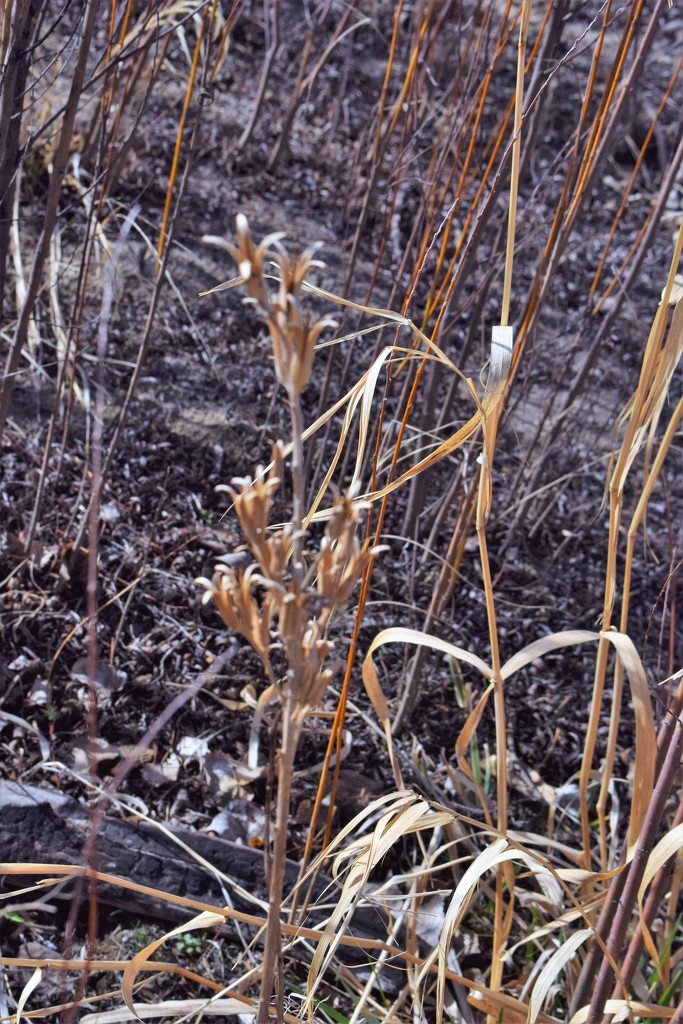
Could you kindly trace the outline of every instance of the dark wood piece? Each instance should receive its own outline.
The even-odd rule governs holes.
[[[175,828],[169,830],[210,864],[234,881],[234,886],[220,879],[159,829],[147,823],[108,816],[103,819],[97,837],[97,870],[144,885],[222,908],[228,905],[249,914],[263,914],[262,909],[239,893],[240,888],[262,900],[267,900],[263,852],[191,829]],[[82,864],[89,821],[88,807],[55,790],[0,780],[0,848],[6,863],[39,863]],[[189,920],[193,911],[145,894],[103,883],[98,884],[98,898],[102,905],[124,909],[133,915],[150,917],[174,924]],[[386,923],[380,909],[358,908],[354,915],[350,934],[375,939],[386,939]],[[363,951],[342,946],[338,956],[350,967],[369,963]],[[12,876],[5,879],[4,889],[16,889],[36,881],[35,876]],[[286,891],[296,884],[300,867],[296,862],[286,861]],[[316,887],[317,894],[327,890],[326,902],[334,901],[334,883],[322,876]],[[74,883],[68,883],[51,901],[70,898]],[[314,912],[305,920],[308,927],[318,927],[323,916]],[[401,975],[391,970],[383,972],[382,987],[393,989],[391,974]]]

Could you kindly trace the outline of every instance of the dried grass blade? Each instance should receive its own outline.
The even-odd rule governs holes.
[[[470,380],[464,379],[477,406],[477,411],[468,421],[428,455],[404,473],[380,489],[364,496],[366,500],[375,501],[386,496],[414,477],[453,453],[467,441],[497,409],[504,393],[512,356],[512,330],[494,329],[489,372],[483,397],[480,401]]]
[[[655,965],[659,962],[659,955],[650,931],[646,924],[643,909],[643,899],[647,888],[657,873],[683,846],[683,824],[679,824],[668,832],[654,847],[649,857],[638,893],[638,899],[640,923],[645,944]]]
[[[493,691],[493,684],[490,684],[481,696],[473,708],[460,732],[455,745],[455,751],[456,757],[459,761],[463,759],[470,744],[471,740],[479,725],[482,716],[490,696]]]
[[[676,1008],[665,1007],[658,1004],[646,1003],[639,1001],[628,1001],[621,999],[607,999],[604,1009],[606,1015],[613,1015],[612,1024],[626,1020],[632,1020],[634,1015],[664,1020],[672,1019],[677,1012]],[[584,1024],[588,1019],[590,1011],[589,1006],[584,1006],[573,1015],[568,1024]]]
[[[529,1004],[528,1024],[536,1024],[545,999],[557,976],[572,959],[575,953],[580,947],[595,931],[591,928],[584,928],[573,934],[549,959],[542,969],[534,986]]]
[[[487,681],[491,679],[491,669],[489,665],[476,655],[465,649],[436,637],[413,629],[402,627],[391,627],[380,632],[373,640],[366,655],[364,664],[369,662],[375,650],[382,645],[389,643],[407,643],[419,646],[424,646],[462,661],[477,669]]]
[[[629,824],[628,849],[631,856],[640,832],[654,786],[654,752],[656,748],[655,727],[646,675],[644,668],[633,643],[626,634],[613,630],[596,633],[591,631],[574,630],[557,633],[533,642],[509,659],[501,669],[501,675],[504,680],[545,653],[564,647],[602,639],[610,642],[615,648],[629,680],[634,709],[636,729],[636,745],[634,778],[631,813]]]
[[[570,630],[558,632],[539,639],[524,647],[509,659],[501,668],[501,676],[504,681],[518,671],[538,658],[552,651],[566,647],[573,646],[600,639],[600,634],[594,631],[582,630]]]
[[[170,938],[192,931],[205,928],[221,926],[224,922],[223,915],[206,912],[202,912],[187,922],[171,930],[158,939],[149,944],[132,958],[124,970],[121,984],[122,994],[126,1005],[131,1014],[139,1019],[133,999],[133,993],[137,974],[158,949]]]
[[[645,891],[655,875],[664,864],[679,850],[683,847],[683,824],[680,824],[668,832],[655,846],[650,855],[639,890],[638,899],[642,902]]]
[[[406,643],[429,648],[460,660],[475,667],[487,680],[491,680],[491,669],[483,660],[464,649],[419,631],[402,627],[393,627],[382,631],[374,638],[366,654],[362,668],[362,676],[366,691],[381,722],[384,729],[395,778],[398,788],[402,788],[400,769],[394,755],[389,710],[386,700],[382,691],[372,657],[373,653],[381,646],[387,643]]]
[[[308,527],[313,519],[327,490],[342,453],[351,425],[354,413],[360,403],[358,448],[352,482],[354,483],[359,479],[367,442],[373,400],[380,372],[384,364],[393,354],[392,347],[386,346],[355,387],[348,394],[348,402],[336,451],[325,474],[317,494],[304,520],[304,528]],[[326,416],[316,421],[315,429],[330,417]],[[304,438],[311,435],[306,431]]]
[[[346,880],[316,950],[309,969],[306,1000],[302,1010],[309,1009],[318,986],[342,938],[344,925],[348,924],[372,870],[398,840],[407,834],[427,828],[433,828],[453,818],[449,812],[433,813],[428,802],[409,793],[399,797],[376,824],[371,835],[357,840],[335,857],[333,874],[336,878],[348,857],[353,857]]]
[[[43,976],[43,971],[41,967],[36,967],[33,973],[27,981],[24,986],[17,1001],[16,1012],[14,1018],[15,1024],[20,1024],[23,1011],[26,1004],[31,994],[41,981]]]
[[[656,733],[648,685],[644,667],[633,643],[627,635],[613,630],[602,634],[613,644],[626,671],[630,686],[636,726],[633,790],[627,842],[627,858],[632,857],[650,802],[654,786],[656,743]]]
[[[418,975],[418,992],[426,980],[432,966],[438,963],[437,984],[436,1021],[441,1024],[444,1006],[446,972],[448,953],[453,937],[466,911],[473,892],[481,876],[491,869],[516,855],[516,851],[510,849],[506,839],[500,838],[479,854],[463,875],[453,894],[448,907],[437,946],[426,959]]]
[[[559,917],[525,935],[513,945],[506,947],[506,955],[511,957],[517,950],[571,924],[580,918],[585,919],[587,913],[602,902],[602,897],[593,897],[584,901],[581,908],[575,908],[563,914]]]
[[[134,1003],[132,1010],[122,1008],[86,1014],[80,1020],[80,1024],[112,1024],[133,1019],[144,1020],[160,1018],[164,1016],[175,1017],[194,1015],[204,1016],[215,1015],[235,1015],[249,1013],[253,1004],[247,999],[243,1002],[236,998],[211,1000],[202,999],[166,1000],[154,1004]]]

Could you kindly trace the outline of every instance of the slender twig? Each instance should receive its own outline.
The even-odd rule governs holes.
[[[0,77],[0,325],[3,321],[6,275],[14,200],[20,156],[19,140],[22,120],[23,100],[32,53],[30,42],[41,0],[17,0],[10,9],[6,8],[1,18],[3,35],[0,62],[2,70]]]
[[[107,478],[113,458],[121,438],[131,404],[151,345],[156,314],[172,250],[172,242],[178,215],[187,187],[205,100],[204,88],[199,88],[199,98],[182,175],[177,188],[173,215],[169,213],[171,206],[170,197],[174,190],[182,141],[185,135],[186,121],[190,100],[197,83],[198,64],[202,49],[206,50],[201,80],[203,84],[208,74],[209,68],[208,47],[202,48],[203,37],[210,38],[210,27],[215,13],[217,0],[213,0],[212,6],[205,8],[203,23],[196,42],[192,68],[187,85],[182,119],[178,129],[173,163],[167,188],[164,217],[158,238],[157,259],[153,290],[135,364],[107,451],[102,468],[103,481]],[[81,537],[85,524],[85,518],[78,533]]]
[[[95,398],[91,453],[91,471],[92,493],[89,505],[88,531],[87,578],[86,586],[88,621],[86,642],[88,685],[86,713],[88,740],[88,770],[92,781],[97,779],[97,763],[94,753],[98,732],[97,699],[97,681],[99,660],[98,647],[98,573],[99,539],[102,484],[102,446],[104,426],[104,412],[106,400],[104,375],[108,343],[109,326],[116,287],[116,272],[126,240],[139,210],[135,206],[124,221],[109,265],[104,287],[97,337],[97,372],[95,384]],[[89,923],[87,952],[90,956],[95,948],[98,914],[97,885],[91,877],[88,882]],[[65,943],[66,955],[70,955],[78,914],[80,901],[77,897],[72,903],[65,931]],[[91,838],[87,845],[87,867],[97,869],[97,849],[92,828]],[[79,979],[76,1002],[82,997],[88,976],[87,968]],[[66,1014],[66,1022],[73,1018],[73,1014]]]
[[[676,780],[683,751],[683,721],[678,717],[665,760],[650,803],[633,859],[629,866],[628,872],[607,939],[607,951],[616,962],[621,962],[621,953],[628,926],[637,900],[639,888],[654,844],[665,806]],[[612,967],[607,956],[602,963],[593,992],[587,1024],[600,1024],[613,977]]]
[[[40,236],[37,243],[32,269],[6,364],[5,374],[0,391],[0,435],[3,433],[12,397],[15,377],[21,358],[39,290],[57,216],[59,200],[70,153],[75,120],[81,98],[100,0],[88,0],[85,12],[81,39],[59,137],[55,152]]]
[[[243,149],[251,138],[259,116],[274,63],[281,44],[279,0],[264,0],[264,29],[267,49],[250,118],[237,144],[238,149]]]

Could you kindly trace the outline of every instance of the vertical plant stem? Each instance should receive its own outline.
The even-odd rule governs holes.
[[[160,266],[165,251],[171,239],[167,235],[169,218],[185,133],[188,115],[196,81],[203,41],[209,26],[213,24],[217,0],[214,0],[209,15],[206,10],[197,36],[190,73],[187,84],[180,121],[176,135],[176,139],[169,180],[166,192],[164,208],[157,246],[158,265]],[[207,53],[207,68],[209,63]]]
[[[683,680],[668,709],[658,735],[657,744],[656,773],[659,777],[670,748],[672,736],[675,730],[679,728],[679,718],[683,710]],[[593,942],[584,961],[579,979],[573,994],[568,1013],[570,1018],[585,1004],[593,987],[602,949],[599,944]],[[608,937],[612,932],[612,926],[622,895],[628,872],[622,871],[612,880],[596,926],[596,931],[599,936]]]
[[[281,912],[286,858],[292,776],[300,731],[299,706],[300,680],[296,678],[297,665],[289,663],[290,677],[283,688],[282,709],[282,740],[278,758],[276,816],[269,888],[269,905],[259,1001],[256,1024],[267,1024],[277,969],[278,983],[276,989],[278,1022],[283,1019],[284,983],[281,950]],[[300,389],[293,374],[286,384],[291,420],[292,452],[291,470],[292,474],[292,589],[296,598],[302,593],[304,575],[303,554],[303,530],[305,491],[303,449],[303,420]],[[303,637],[295,637],[296,648],[302,650]]]
[[[493,589],[486,537],[486,524],[490,508],[492,485],[491,474],[500,408],[496,408],[484,425],[483,465],[480,477],[477,505],[476,524],[483,578],[490,643],[496,736],[496,790],[498,805],[497,825],[501,834],[506,834],[508,822],[507,732],[505,706]],[[502,328],[508,328],[514,254],[521,142],[522,113],[526,41],[531,11],[531,0],[523,0],[518,47],[511,177],[505,267],[500,324]],[[501,986],[503,965],[501,954],[511,919],[514,897],[514,877],[509,865],[497,867],[490,986],[497,993]],[[508,883],[510,905],[506,922],[503,916],[503,881]],[[493,1017],[489,1015],[489,1024],[495,1024]]]
[[[650,929],[656,914],[670,886],[675,857],[672,857],[659,871],[652,884],[639,924],[631,938],[627,952],[624,958],[622,969],[623,984],[627,989],[631,984],[641,956],[644,944],[644,928]],[[671,825],[672,830],[683,822],[683,796]],[[620,986],[616,986],[612,996],[616,999],[620,997]]]
[[[177,191],[173,214],[169,218],[165,212],[159,235],[157,251],[158,259],[156,264],[153,290],[135,363],[117,421],[114,428],[103,464],[102,472],[103,482],[107,479],[113,459],[127,421],[128,412],[136,392],[138,382],[151,347],[156,312],[171,254],[171,246],[179,212],[185,194],[202,119],[205,96],[204,86],[209,70],[209,46],[206,45],[206,61],[202,70],[196,116],[189,141],[187,158]],[[167,188],[165,211],[169,208],[168,195],[174,190],[177,174],[177,161],[180,142],[184,136],[186,126],[185,113],[189,107],[189,101],[197,83],[198,61],[203,39],[211,40],[211,30],[216,10],[216,0],[206,12],[197,40],[191,73],[188,80],[181,122],[178,129],[173,163]],[[84,529],[81,525],[79,537]]]
[[[0,44],[0,61],[2,68],[0,79],[0,323],[4,315],[4,297],[10,235],[18,170],[20,162],[19,144],[24,96],[32,54],[30,41],[39,7],[39,0],[19,0],[11,7],[7,6],[2,16],[3,38]]]
[[[508,820],[507,797],[507,747],[505,705],[500,666],[500,658],[493,590],[485,531],[487,495],[490,470],[487,464],[481,473],[476,526],[480,552],[480,562],[483,578],[491,652],[492,678],[494,689],[494,706],[496,737],[496,790],[498,805],[497,827],[502,834],[506,833]],[[494,914],[494,926],[490,984],[492,991],[498,991],[502,980],[502,962],[500,954],[505,938],[505,931],[503,919],[503,886],[504,876],[511,876],[511,872],[505,872],[500,865],[496,871],[496,892]],[[488,447],[484,444],[485,453]]]
[[[620,624],[619,628],[622,633],[627,633],[635,542],[640,527],[644,519],[652,490],[662,468],[664,461],[677,434],[683,414],[683,398],[678,403],[670,420],[651,469],[648,474],[628,531],[623,575]],[[622,698],[624,669],[621,661],[617,660],[615,668],[610,723],[600,791],[597,807],[599,823],[604,824],[609,793],[609,783],[611,779],[616,752],[620,710]],[[661,767],[661,758],[658,759],[657,772]]]
[[[105,403],[105,369],[111,312],[115,295],[116,271],[128,235],[139,209],[134,207],[123,224],[108,270],[105,282],[98,328],[91,468],[92,489],[88,518],[87,601],[88,623],[86,642],[88,689],[86,716],[88,740],[88,772],[93,781],[97,779],[97,763],[94,752],[98,729],[97,692],[96,683],[99,663],[98,642],[98,565],[101,499],[102,491],[102,456]],[[87,957],[92,957],[97,935],[98,910],[97,887],[94,878],[90,877],[87,886],[89,900]],[[84,852],[86,866],[91,869],[97,869],[97,829],[94,825],[97,815],[94,804]],[[80,897],[73,900],[65,932],[65,952],[71,949],[80,907]],[[89,973],[86,968],[79,980],[75,1004],[67,1010],[64,1018],[65,1024],[71,1021],[84,991]],[[79,888],[81,892],[85,886],[84,878]]]
[[[292,481],[292,516],[293,538],[293,557],[292,568],[294,581],[299,586],[303,577],[302,553],[303,545],[302,531],[304,518],[305,491],[304,476],[303,438],[303,420],[300,395],[295,385],[291,384],[287,387],[292,427],[292,459],[291,463]]]
[[[514,118],[514,139],[512,149],[512,158],[508,224],[507,230],[506,259],[500,322],[502,326],[508,326],[514,255],[519,174],[521,149],[521,137],[526,43],[531,12],[532,0],[523,0],[518,47]]]
[[[59,138],[56,148],[46,202],[42,228],[36,249],[25,298],[20,311],[13,341],[6,363],[5,375],[0,392],[0,435],[3,431],[9,411],[15,375],[18,368],[41,283],[52,235],[57,218],[60,194],[68,162],[76,115],[83,91],[88,58],[90,53],[100,0],[90,0],[85,10],[83,30]]]
[[[238,151],[243,149],[250,139],[257,122],[274,62],[281,44],[280,33],[279,0],[265,0],[264,7],[264,26],[267,48],[251,116],[237,144]]]
[[[665,760],[652,797],[633,859],[628,869],[628,873],[608,937],[607,950],[613,960],[620,964],[622,947],[637,898],[639,889],[655,840],[667,799],[675,782],[683,749],[683,724],[679,716],[675,724],[675,730],[671,738]],[[593,992],[587,1024],[600,1024],[613,975],[610,958],[604,957]]]
[[[282,741],[278,759],[278,784],[272,862],[269,889],[269,907],[265,939],[260,992],[256,1024],[267,1024],[277,970],[279,981],[277,989],[277,1021],[283,1020],[283,1002],[284,994],[282,980],[281,945],[281,911],[287,848],[288,825],[292,778],[299,733],[298,723],[294,713],[296,701],[289,686],[285,691],[282,709]]]

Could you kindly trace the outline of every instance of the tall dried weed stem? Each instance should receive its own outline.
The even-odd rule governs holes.
[[[256,247],[244,215],[237,218],[237,246],[228,245],[250,302],[266,324],[271,340],[276,376],[287,395],[291,419],[291,519],[284,527],[271,525],[274,498],[284,482],[285,452],[282,442],[275,443],[271,468],[258,467],[253,477],[235,479],[228,488],[253,564],[241,570],[219,563],[213,581],[203,580],[206,600],[212,600],[228,628],[246,639],[260,658],[269,685],[261,697],[262,705],[276,700],[280,709],[281,736],[277,760],[277,798],[269,886],[269,911],[261,978],[258,1024],[265,1024],[269,1017],[271,998],[276,977],[278,1018],[282,1020],[284,989],[281,959],[281,911],[293,766],[305,716],[321,702],[334,673],[328,665],[332,644],[328,632],[332,611],[350,596],[375,553],[367,542],[359,543],[357,532],[364,507],[350,491],[335,498],[321,540],[317,544],[304,528],[305,483],[303,468],[303,428],[301,397],[310,377],[317,340],[332,321],[326,318],[313,320],[302,302],[302,287],[313,264],[312,251],[289,256],[281,246],[278,235],[269,235]],[[279,286],[275,292],[263,266],[270,255],[274,257]],[[276,640],[285,666],[275,668],[272,653]]]

